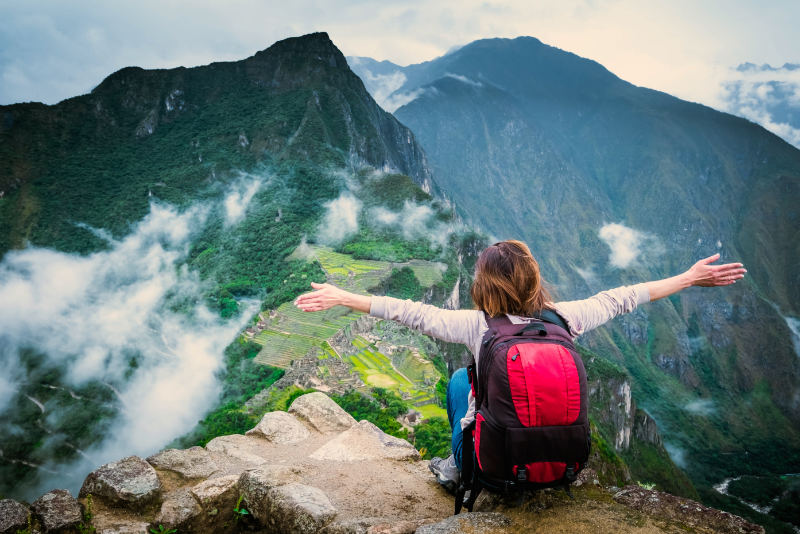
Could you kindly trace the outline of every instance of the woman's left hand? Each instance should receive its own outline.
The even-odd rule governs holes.
[[[686,272],[690,285],[706,287],[723,286],[729,285],[744,277],[746,271],[741,263],[733,263],[718,265],[710,265],[721,257],[718,253],[714,255],[698,261]]]

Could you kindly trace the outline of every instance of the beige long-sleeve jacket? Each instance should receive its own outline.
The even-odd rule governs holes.
[[[449,342],[465,344],[475,357],[476,363],[479,357],[480,344],[488,327],[483,312],[479,310],[448,310],[422,303],[388,297],[372,297],[371,302],[370,315],[385,319],[390,319],[431,336]],[[603,324],[618,315],[631,312],[640,304],[650,301],[649,291],[645,283],[629,286],[624,286],[601,292],[587,299],[554,303],[553,308],[566,321],[572,336],[576,337]],[[469,409],[461,424],[464,429],[473,420],[475,411],[474,400],[470,391],[469,398]],[[530,321],[530,318],[508,315],[509,319],[516,324],[523,324]]]

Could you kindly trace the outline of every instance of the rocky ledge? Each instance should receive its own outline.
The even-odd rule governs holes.
[[[510,503],[500,496],[484,495],[479,500],[474,513],[452,517],[453,498],[436,483],[416,450],[406,441],[389,436],[367,421],[357,422],[325,395],[316,391],[296,399],[288,412],[268,412],[257,426],[245,434],[217,437],[205,446],[183,450],[167,449],[144,460],[133,456],[102,466],[88,475],[76,500],[66,489],[49,491],[30,506],[9,499],[0,501],[0,534],[20,531],[48,533],[148,534],[176,529],[176,533],[232,533],[239,532],[357,534],[376,533],[543,532],[561,531],[580,532],[763,532],[762,528],[695,502],[639,487],[629,487],[614,491],[599,487],[591,469],[584,470],[572,501],[563,492],[550,490],[537,492]]]

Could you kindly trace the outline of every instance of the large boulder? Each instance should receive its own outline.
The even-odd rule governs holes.
[[[206,444],[206,449],[211,452],[222,453],[234,459],[239,463],[245,465],[249,468],[265,463],[266,459],[256,453],[265,453],[263,441],[251,437],[238,434],[222,436],[213,439]]]
[[[173,471],[188,479],[201,478],[206,478],[215,472],[219,468],[205,448],[195,446],[185,450],[173,449],[168,449],[146,458],[150,464],[159,469]]]
[[[29,512],[26,506],[12,499],[4,499],[0,501],[0,534],[14,534],[19,530],[24,530],[28,525]]]
[[[33,503],[31,507],[34,514],[40,521],[43,527],[45,532],[51,532],[56,533],[73,531],[81,522],[83,518],[81,506],[68,490],[62,489],[55,489],[43,495]]]
[[[247,508],[256,518],[267,517],[268,513],[267,503],[269,490],[275,487],[299,481],[297,470],[289,466],[277,465],[263,465],[257,468],[246,471],[241,474],[238,484]]]
[[[270,488],[261,507],[255,508],[251,511],[258,520],[272,528],[276,532],[283,532],[301,534],[311,534],[319,532],[336,517],[337,511],[323,491],[315,487],[296,483]]]
[[[266,413],[262,418],[258,425],[245,433],[249,436],[252,435],[264,437],[271,442],[276,443],[287,443],[289,444],[304,441],[310,434],[307,428],[294,416],[286,412],[280,411]]]
[[[166,529],[172,528],[180,530],[185,530],[188,525],[196,518],[201,515],[202,511],[201,507],[195,499],[190,489],[186,488],[180,488],[165,495],[161,508],[156,518],[156,523],[163,524]]]
[[[420,460],[420,454],[408,441],[388,435],[373,424],[363,419],[362,421],[335,437],[311,454],[311,459],[339,462],[351,462],[380,459],[409,460]]]
[[[231,522],[231,515],[239,497],[239,482],[240,475],[229,475],[204,481],[192,487],[191,492],[195,499],[199,502],[203,512],[194,519],[186,530],[188,532],[207,532],[222,533],[230,531],[233,526]]]
[[[311,427],[323,434],[340,432],[348,429],[356,423],[355,419],[325,394],[320,392],[313,392],[296,398],[289,408],[289,412],[309,423]]]
[[[137,456],[130,456],[118,461],[107,464],[102,466],[88,475],[84,482],[79,494],[82,498],[90,494],[96,497],[100,497],[110,504],[136,509],[140,509],[159,501],[162,489],[157,473],[151,465]]]

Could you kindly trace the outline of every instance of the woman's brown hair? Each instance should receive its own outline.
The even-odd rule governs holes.
[[[539,266],[525,243],[513,239],[493,244],[482,252],[477,261],[475,269],[475,276],[471,291],[472,300],[476,307],[486,312],[492,317],[502,314],[529,316],[537,315],[551,300],[549,293],[543,286]]]

